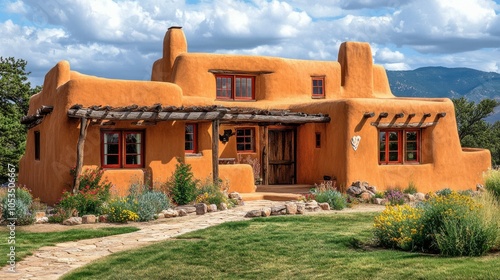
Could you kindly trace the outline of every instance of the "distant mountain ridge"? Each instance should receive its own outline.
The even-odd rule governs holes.
[[[387,71],[390,86],[393,94],[399,97],[433,97],[458,98],[464,96],[466,99],[477,102],[486,98],[495,99],[500,101],[500,74],[493,72],[485,72],[468,68],[425,67],[413,70],[405,71]],[[487,119],[492,122],[500,120],[500,108],[497,108],[497,112],[492,116]]]

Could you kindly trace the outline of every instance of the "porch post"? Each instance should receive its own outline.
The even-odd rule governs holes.
[[[262,153],[262,176],[264,186],[269,184],[269,159],[268,155],[269,151],[268,134],[268,126],[264,125],[262,130],[261,139],[261,147],[264,147]]]
[[[82,171],[83,164],[84,150],[84,145],[87,133],[87,129],[89,124],[89,121],[85,118],[81,118],[80,129],[80,133],[77,146],[77,159],[73,189],[73,193],[77,193],[80,182],[80,177],[79,177]]]
[[[213,180],[214,184],[218,183],[219,177],[219,125],[219,121],[220,120],[216,119],[212,121],[212,154]]]

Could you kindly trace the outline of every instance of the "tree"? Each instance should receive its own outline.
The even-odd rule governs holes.
[[[27,114],[29,106],[29,100],[30,96],[39,91],[40,87],[31,88],[30,82],[27,81],[30,73],[25,70],[27,62],[21,59],[16,59],[12,57],[6,58],[0,57],[0,151],[0,182],[7,182],[7,164],[18,166],[19,160],[25,149],[26,133],[26,128],[19,123],[22,116]]]
[[[500,122],[498,121],[493,124],[487,123],[484,119],[494,113],[494,109],[500,104],[498,101],[491,99],[485,99],[476,104],[474,101],[468,101],[463,97],[456,99],[452,99],[455,106],[456,115],[459,137],[462,147],[484,148],[490,150],[492,157],[492,164],[496,165],[500,164]]]

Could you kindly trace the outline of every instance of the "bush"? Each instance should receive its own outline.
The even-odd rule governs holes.
[[[414,194],[418,192],[418,191],[414,182],[412,181],[410,181],[407,188],[403,190],[403,193],[408,194]]]
[[[391,205],[401,205],[405,203],[404,196],[404,195],[400,190],[394,189],[389,189],[384,192],[385,197]]]
[[[447,196],[451,194],[452,192],[453,191],[449,188],[446,188],[436,191],[436,195],[441,196]]]
[[[484,177],[485,181],[485,189],[489,191],[500,201],[500,170],[489,170],[489,171],[485,173]]]
[[[197,193],[197,188],[196,186],[198,181],[193,178],[193,174],[191,170],[191,166],[182,162],[178,157],[177,159],[178,163],[176,165],[176,169],[167,184],[169,186],[170,194],[171,199],[178,205],[182,205],[187,204],[192,202],[196,199]]]
[[[154,219],[154,216],[163,210],[168,209],[170,205],[170,202],[168,198],[164,193],[156,191],[146,191],[139,196],[137,200],[137,212],[140,221],[149,221]]]
[[[340,210],[344,209],[347,205],[347,200],[346,196],[339,192],[335,190],[331,189],[324,189],[326,190],[321,190],[315,193],[315,200],[320,203],[324,203],[325,202],[329,204],[331,209]]]
[[[215,183],[210,179],[206,179],[201,185],[198,189],[196,200],[197,203],[214,204],[218,206],[222,203],[230,204],[227,196],[224,192],[227,190],[227,186],[221,186],[221,182]]]
[[[135,221],[139,219],[139,217],[137,213],[133,211],[136,206],[129,203],[126,198],[115,199],[110,201],[108,205],[105,208],[104,213],[108,215],[108,221],[111,222],[121,223],[125,223],[129,221]]]
[[[10,193],[6,193],[2,200],[2,217],[5,219],[12,218],[16,218],[15,225],[28,225],[34,223],[35,220],[33,210],[32,212],[31,206],[33,199],[29,190],[25,188],[20,187],[16,187],[14,192],[15,198],[9,195]],[[14,207],[15,211],[9,211]]]

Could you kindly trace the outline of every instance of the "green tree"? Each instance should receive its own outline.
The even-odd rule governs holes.
[[[27,114],[29,105],[29,97],[41,89],[39,87],[31,88],[30,82],[27,81],[30,73],[25,70],[27,62],[21,59],[16,59],[12,57],[6,58],[0,57],[0,152],[0,182],[7,181],[7,164],[12,164],[18,166],[19,160],[25,149],[26,133],[26,128],[19,123],[22,116]]]
[[[176,164],[176,168],[171,178],[167,183],[170,190],[170,196],[173,201],[178,205],[182,205],[187,204],[193,202],[196,198],[197,192],[197,188],[198,180],[194,179],[193,171],[192,173],[191,169],[191,165],[185,163],[179,158],[177,158],[178,163]]]
[[[494,109],[500,104],[498,101],[491,99],[485,99],[476,104],[474,101],[469,101],[463,97],[456,99],[452,99],[455,106],[455,109],[459,136],[461,144],[464,147],[485,148],[490,150],[492,157],[492,162],[494,166],[500,164],[500,121],[493,124],[486,122],[484,119],[494,113]]]

